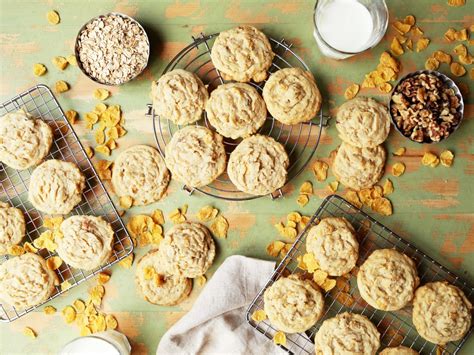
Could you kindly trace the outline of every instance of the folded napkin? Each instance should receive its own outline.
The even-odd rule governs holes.
[[[231,256],[226,259],[207,284],[195,302],[191,310],[164,334],[157,348],[157,354],[259,354],[284,354],[282,350],[277,347],[263,335],[251,327],[246,321],[246,310],[272,273],[275,263],[241,256]]]

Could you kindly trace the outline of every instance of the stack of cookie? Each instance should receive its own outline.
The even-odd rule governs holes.
[[[364,97],[359,97],[345,103],[339,107],[336,118],[336,127],[343,142],[338,149],[333,166],[333,172],[337,179],[344,185],[357,191],[371,187],[377,183],[383,174],[386,157],[386,153],[381,144],[387,139],[390,129],[390,118],[389,113],[385,106],[370,98]]]
[[[197,188],[210,184],[226,170],[226,155],[222,137],[240,141],[235,150],[231,152],[227,166],[228,176],[237,189],[252,195],[261,195],[270,194],[284,185],[286,181],[289,158],[283,146],[272,138],[256,134],[265,123],[267,116],[267,109],[274,118],[283,124],[292,125],[311,120],[320,109],[322,99],[312,74],[299,68],[291,68],[281,69],[270,75],[263,89],[263,98],[250,82],[259,83],[267,79],[275,55],[265,34],[251,26],[241,26],[219,33],[214,43],[211,54],[212,62],[221,77],[231,82],[220,85],[209,95],[206,87],[196,74],[179,69],[168,72],[152,85],[153,108],[156,114],[178,125],[188,125],[200,120],[204,109],[208,121],[216,131],[194,125],[182,128],[174,134],[166,149],[166,164],[175,179],[190,187]]]

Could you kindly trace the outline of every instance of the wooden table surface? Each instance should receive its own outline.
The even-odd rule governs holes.
[[[82,115],[92,109],[96,102],[91,93],[99,86],[84,76],[76,66],[61,72],[51,64],[51,57],[71,55],[76,34],[82,24],[93,17],[113,10],[133,16],[144,25],[151,39],[151,62],[142,76],[126,85],[111,88],[112,96],[107,102],[121,104],[129,134],[118,141],[119,147],[109,159],[113,159],[125,148],[140,143],[155,145],[151,119],[145,116],[152,80],[157,79],[167,63],[198,33],[213,33],[241,24],[253,24],[275,38],[285,38],[308,64],[314,74],[325,101],[324,111],[333,115],[337,106],[344,102],[344,89],[353,82],[361,83],[364,75],[376,67],[380,54],[388,49],[395,32],[391,25],[382,42],[374,49],[345,61],[335,61],[322,56],[312,37],[313,1],[271,1],[249,0],[215,1],[207,0],[140,1],[134,0],[102,1],[0,0],[0,98],[1,102],[40,82],[52,87],[57,80],[67,80],[72,90],[58,96],[64,110],[75,109]],[[457,132],[445,142],[429,146],[409,142],[392,129],[385,146],[390,153],[402,145],[408,149],[405,157],[395,159],[389,153],[385,175],[390,176],[390,168],[396,160],[406,163],[407,171],[399,178],[391,177],[396,191],[390,196],[395,213],[388,217],[374,216],[380,221],[418,246],[439,261],[474,283],[474,98],[474,82],[466,75],[454,80],[470,93],[464,95],[466,106],[464,121]],[[329,192],[326,185],[335,178],[331,175],[325,183],[317,183],[308,167],[300,176],[289,184],[282,199],[273,201],[266,197],[247,202],[228,202],[211,198],[198,193],[188,196],[175,181],[171,183],[167,197],[161,202],[142,208],[133,208],[124,215],[125,220],[135,213],[149,213],[159,207],[166,213],[186,203],[189,207],[188,217],[208,203],[220,209],[230,223],[228,239],[218,241],[219,252],[208,278],[228,255],[236,254],[271,259],[264,250],[268,243],[278,237],[273,224],[288,213],[297,210],[307,215],[312,214]],[[107,284],[103,309],[118,319],[119,329],[130,338],[135,354],[154,353],[162,334],[190,308],[202,287],[195,286],[190,298],[178,307],[159,307],[147,303],[136,293],[134,283],[134,267],[128,270],[115,266],[112,270],[112,280]],[[389,0],[390,21],[412,14],[431,42],[426,51],[405,53],[401,58],[402,74],[422,68],[426,58],[438,48],[450,52],[455,45],[443,39],[444,32],[450,27],[459,29],[474,24],[474,1],[467,0],[467,6],[456,8],[447,6],[447,0]],[[54,316],[43,315],[42,308],[10,324],[0,324],[0,354],[57,352],[64,343],[79,335],[78,327],[66,325],[59,313]],[[455,164],[450,168],[440,166],[435,169],[421,166],[421,158],[427,149],[439,154],[445,148],[455,153]],[[340,143],[333,122],[324,131],[315,157],[325,159]],[[51,302],[59,310],[77,298],[87,298],[87,289],[96,282],[90,280]],[[301,209],[296,203],[297,190],[305,179],[314,182],[315,194],[308,205]],[[82,120],[74,126],[84,144],[96,145],[92,136],[86,129]],[[52,9],[58,10],[62,22],[56,26],[48,24],[45,14]],[[33,63],[46,63],[49,72],[44,77],[35,77],[32,71]],[[366,89],[360,93],[386,102],[389,95]],[[39,335],[34,341],[21,334],[26,325],[32,327]],[[474,354],[474,342],[471,338],[461,354]],[[137,258],[146,252],[148,248],[136,248]],[[453,77],[445,64],[439,70]],[[344,193],[341,185],[337,193]]]

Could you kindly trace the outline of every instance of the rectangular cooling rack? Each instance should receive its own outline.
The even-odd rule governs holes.
[[[111,199],[80,142],[50,89],[44,85],[37,85],[0,105],[0,116],[12,111],[22,108],[33,116],[43,119],[53,129],[54,139],[51,150],[46,159],[59,159],[77,164],[86,178],[86,184],[81,203],[75,207],[71,214],[100,216],[110,223],[115,233],[112,257],[108,263],[92,271],[86,271],[72,268],[63,263],[57,271],[60,282],[69,281],[71,288],[90,278],[121,260],[131,253],[133,249],[133,244],[123,223]],[[44,215],[33,207],[28,198],[28,187],[31,174],[34,168],[20,171],[9,168],[0,162],[0,200],[20,209],[24,213],[27,233],[24,241],[32,242],[46,229],[42,228]],[[0,321],[10,322],[38,308],[41,304],[25,310],[18,311],[12,307],[0,304]],[[57,254],[50,252],[46,249],[41,249],[37,253],[46,259]],[[58,285],[54,294],[43,304],[65,292]],[[7,260],[9,256],[0,256],[0,264]]]
[[[310,228],[326,217],[345,217],[355,227],[360,245],[357,267],[362,264],[373,250],[383,248],[395,248],[412,258],[416,262],[421,285],[433,281],[445,280],[459,287],[470,301],[473,302],[473,287],[427,255],[422,251],[337,195],[331,195],[325,199],[311,219],[308,225],[299,236],[288,253],[278,266],[269,280],[250,305],[246,315],[249,324],[268,338],[272,339],[277,330],[266,320],[259,322],[252,320],[251,315],[257,310],[262,310],[264,306],[263,294],[267,288],[283,275],[306,272],[298,268],[297,257],[305,254],[306,237]],[[402,310],[394,312],[387,312],[374,309],[363,300],[358,291],[355,277],[351,274],[349,294],[353,297],[353,303],[346,306],[342,298],[338,296],[342,291],[336,287],[325,295],[325,312],[322,318],[311,328],[306,333],[292,334],[286,334],[287,340],[286,346],[279,346],[284,350],[292,354],[314,354],[314,336],[324,320],[346,311],[363,314],[369,318],[377,327],[381,335],[381,341],[382,347],[404,345],[418,351],[422,354],[437,354],[437,345],[430,343],[419,336],[411,320],[411,308],[407,307]],[[443,354],[456,354],[472,332],[472,328],[461,341],[448,343],[443,350]]]

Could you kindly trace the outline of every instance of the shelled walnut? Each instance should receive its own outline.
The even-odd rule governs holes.
[[[406,136],[417,142],[437,142],[449,136],[460,122],[462,115],[460,111],[461,102],[459,97],[455,93],[442,79],[432,74],[421,73],[408,78],[401,82],[396,88],[391,99],[391,113],[400,131]]]

